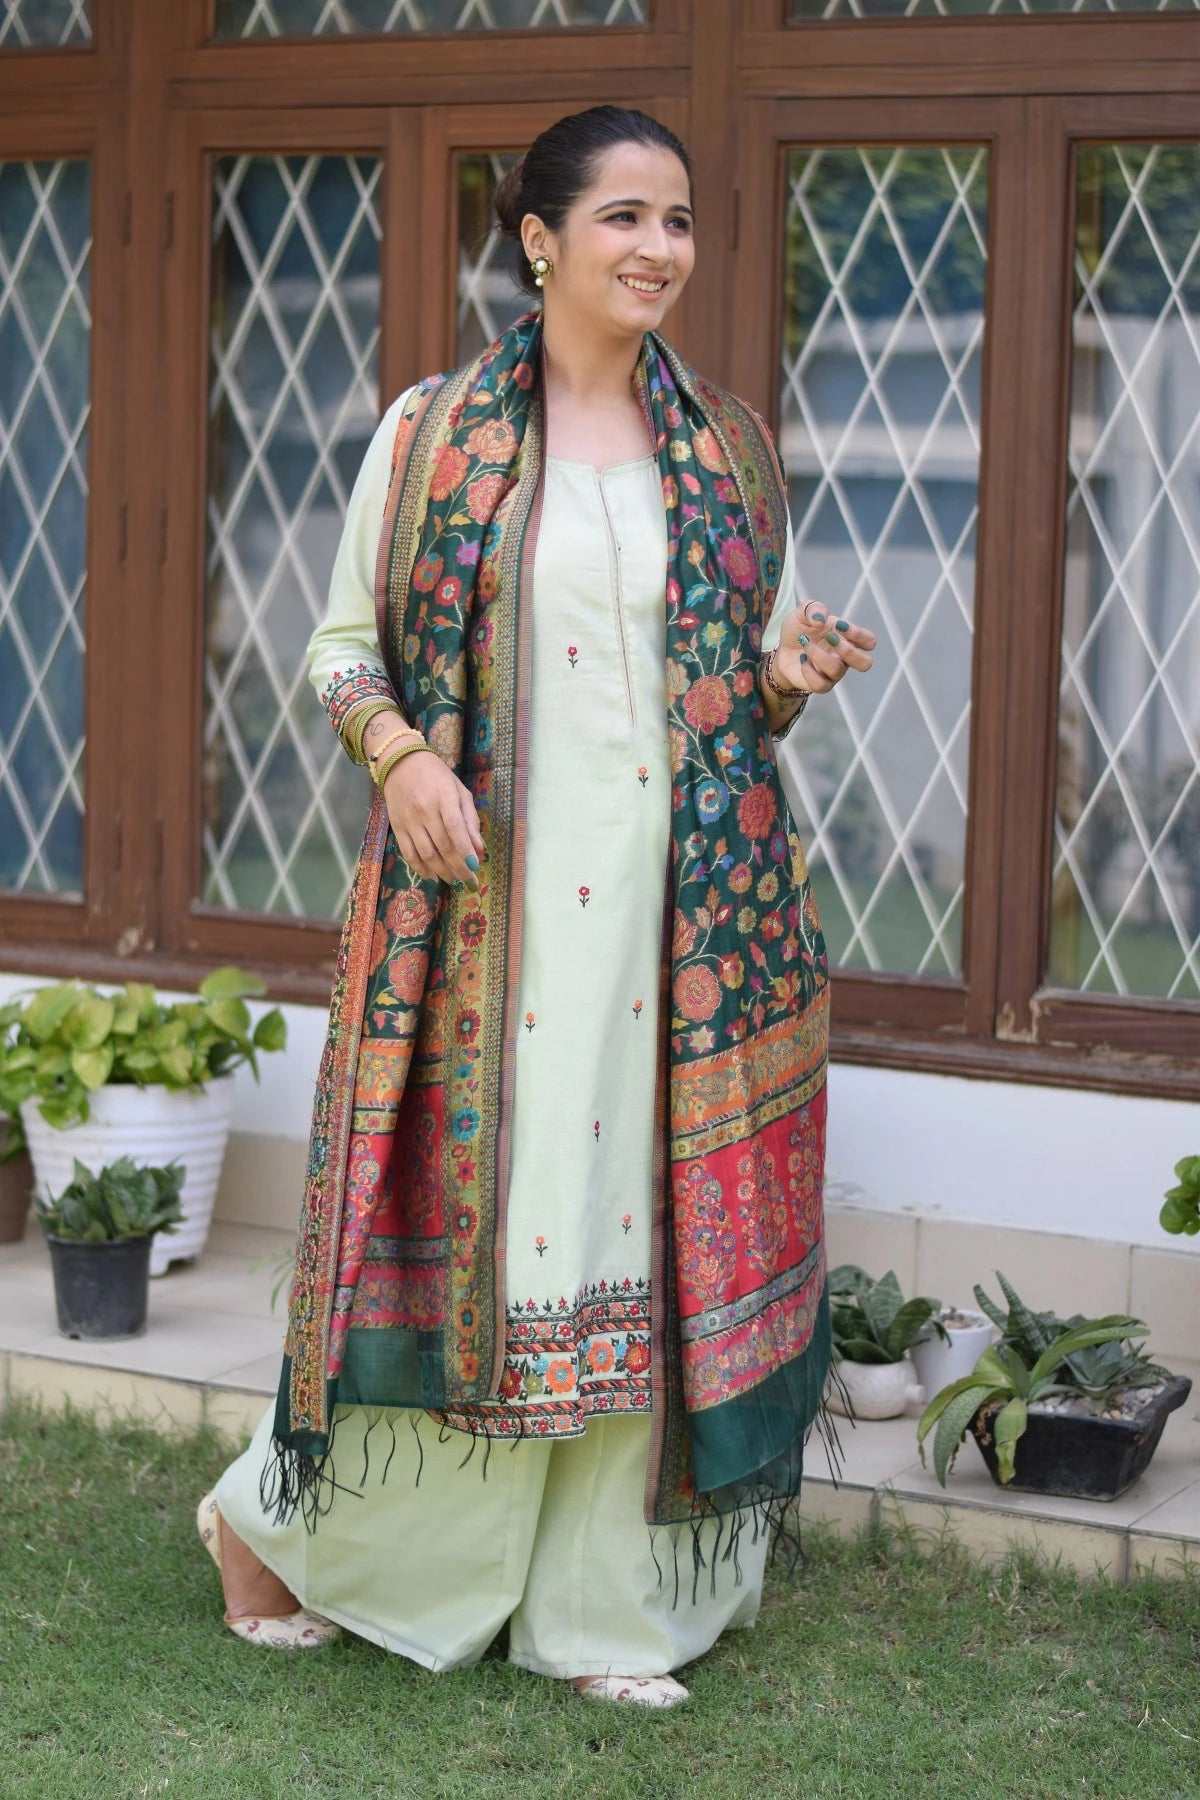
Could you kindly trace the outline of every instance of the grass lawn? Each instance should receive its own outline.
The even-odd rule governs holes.
[[[974,1567],[948,1543],[931,1558],[901,1539],[847,1541],[809,1531],[809,1564],[792,1579],[772,1576],[757,1631],[730,1635],[688,1675],[693,1704],[664,1716],[602,1706],[490,1657],[472,1671],[434,1677],[353,1637],[317,1653],[290,1655],[248,1647],[222,1628],[217,1574],[194,1534],[193,1507],[228,1458],[218,1440],[202,1435],[175,1444],[148,1430],[44,1416],[24,1406],[0,1415],[0,1795],[3,1800],[272,1800],[312,1794],[335,1800],[477,1800],[510,1795],[519,1800],[773,1800],[774,1796],[827,1796],[863,1800],[992,1796],[1175,1800],[1200,1794],[1200,1583],[1193,1579],[1091,1584],[1022,1556],[994,1571]]]

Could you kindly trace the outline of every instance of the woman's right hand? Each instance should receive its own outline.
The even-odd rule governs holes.
[[[472,794],[433,752],[423,750],[410,753],[398,761],[384,780],[383,794],[396,844],[408,865],[419,877],[463,884],[477,892],[479,884],[475,873],[486,853]]]

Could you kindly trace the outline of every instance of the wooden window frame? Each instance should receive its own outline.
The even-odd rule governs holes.
[[[653,0],[649,28],[211,42],[212,0],[96,0],[92,46],[0,56],[0,155],[87,155],[93,159],[93,335],[88,585],[86,886],[84,900],[0,895],[0,965],[188,986],[215,960],[253,961],[279,997],[325,1001],[337,935],[330,926],[197,907],[207,365],[210,157],[227,150],[364,152],[383,156],[381,404],[419,375],[452,360],[456,304],[452,169],[457,154],[519,145],[552,115],[616,95],[655,110],[690,142],[700,203],[700,263],[671,335],[706,373],[776,413],[784,144],[898,142],[987,144],[990,231],[962,981],[839,972],[835,985],[834,1054],[873,1065],[1200,1097],[1200,1007],[1045,989],[1069,394],[1075,146],[1083,142],[1200,137],[1200,53],[1194,19],[1147,14],[785,23],[785,0]],[[745,296],[767,293],[772,315],[745,331]],[[1039,663],[1018,655],[1028,642],[1054,647]]]

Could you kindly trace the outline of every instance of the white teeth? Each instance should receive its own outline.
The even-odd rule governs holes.
[[[648,293],[660,293],[666,286],[666,281],[644,281],[629,277],[621,276],[621,280],[636,291]]]

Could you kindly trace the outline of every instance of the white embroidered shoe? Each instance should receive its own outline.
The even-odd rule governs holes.
[[[588,1678],[578,1678],[573,1684],[578,1692],[587,1698],[604,1701],[639,1705],[651,1708],[670,1708],[683,1703],[690,1697],[688,1689],[668,1675],[648,1678],[636,1678],[602,1675]]]
[[[234,1634],[246,1641],[273,1648],[286,1649],[318,1648],[340,1635],[340,1627],[303,1607],[284,1617],[226,1619],[225,1623]],[[220,1570],[221,1565],[218,1511],[214,1492],[210,1492],[199,1503],[196,1519],[200,1539]]]

